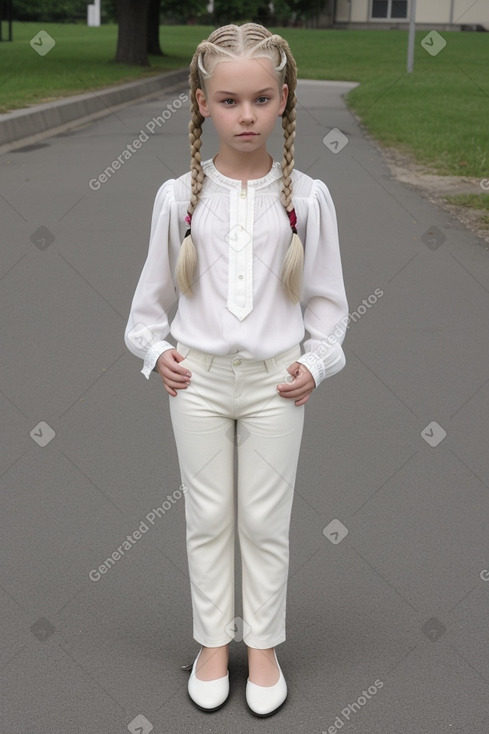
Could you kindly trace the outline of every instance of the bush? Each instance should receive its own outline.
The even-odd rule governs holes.
[[[64,22],[74,22],[87,19],[87,3],[83,0],[16,0],[13,4],[13,19],[20,21]]]

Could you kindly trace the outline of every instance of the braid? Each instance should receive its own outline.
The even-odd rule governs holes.
[[[281,47],[287,57],[285,80],[289,91],[286,106],[282,116],[282,125],[284,133],[284,146],[282,164],[282,183],[281,200],[290,218],[293,234],[291,242],[283,263],[281,278],[291,300],[295,303],[299,301],[302,284],[302,275],[304,259],[304,250],[295,226],[296,221],[292,198],[292,182],[291,173],[294,167],[294,145],[296,126],[296,102],[297,68],[295,60],[286,41],[282,41]]]
[[[285,81],[289,88],[287,103],[284,111],[282,115],[282,125],[284,133],[284,147],[282,163],[282,172],[283,176],[282,189],[282,203],[287,210],[291,210],[291,199],[292,191],[291,172],[294,167],[294,145],[296,125],[296,96],[297,72],[296,64],[287,43],[283,48],[287,58]]]
[[[197,261],[197,253],[191,235],[191,224],[192,216],[199,201],[205,178],[200,151],[202,144],[202,125],[205,119],[200,112],[196,97],[196,89],[204,89],[205,82],[212,74],[212,62],[217,63],[223,56],[237,61],[240,57],[252,58],[265,57],[271,60],[275,69],[279,86],[286,82],[289,91],[286,106],[282,116],[282,124],[284,132],[284,148],[282,164],[282,182],[281,201],[288,215],[293,233],[291,242],[284,260],[281,278],[288,295],[294,303],[299,302],[303,264],[303,248],[295,228],[296,218],[292,200],[292,180],[291,175],[294,165],[294,141],[295,135],[297,66],[288,44],[280,35],[273,34],[260,24],[248,23],[241,26],[230,24],[216,29],[197,46],[189,68],[189,78],[191,118],[189,124],[189,138],[191,150],[191,195],[186,218],[188,225],[176,265],[176,274],[178,285],[182,293],[191,295]],[[211,65],[203,63],[208,59]]]
[[[204,177],[205,175],[201,165],[202,161],[200,149],[202,144],[202,123],[205,118],[200,114],[198,110],[193,109],[191,119],[189,123],[189,136],[191,148],[191,179],[192,193],[189,208],[189,213],[193,213],[198,202],[198,198],[203,186]]]
[[[191,151],[191,196],[187,212],[186,222],[189,226],[185,235],[176,264],[176,279],[181,292],[190,296],[192,292],[191,288],[197,263],[197,253],[192,239],[190,226],[192,215],[199,200],[199,195],[202,189],[205,175],[201,165],[202,125],[205,119],[201,114],[198,106],[195,93],[199,85],[199,73],[197,61],[197,54],[195,54],[190,65],[189,81],[190,93],[191,118],[188,126]]]

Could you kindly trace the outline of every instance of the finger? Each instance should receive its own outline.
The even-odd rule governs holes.
[[[299,401],[307,400],[309,397],[312,391],[310,391],[306,393],[301,393],[300,395],[288,396],[281,396],[285,399],[292,400],[294,400],[295,404],[301,404],[303,403]]]
[[[300,367],[300,363],[296,362],[293,363],[287,367],[287,372],[288,370],[289,374],[295,377],[299,374]]]
[[[180,381],[176,379],[173,379],[165,377],[161,379],[163,379],[165,385],[166,385],[172,389],[185,389],[190,385],[190,381],[186,380],[185,382]]]
[[[175,372],[171,370],[163,369],[160,373],[163,378],[164,379],[169,382],[175,383],[179,385],[190,384],[190,378],[187,373],[181,373]]]
[[[179,362],[186,358],[180,353],[177,351],[175,350],[171,352],[171,355],[173,359],[178,362]]]
[[[173,363],[167,364],[169,363],[164,363],[163,368],[167,370],[168,374],[175,375],[183,376],[188,378],[191,377],[191,373],[186,366],[178,366],[178,364]]]
[[[292,399],[296,400],[301,398],[305,395],[309,395],[313,390],[313,386],[309,385],[305,385],[296,389],[288,391],[279,391],[279,395],[287,399]]]
[[[175,391],[167,386],[164,382],[164,388],[168,394],[172,396],[176,396],[177,395],[176,391]]]
[[[280,394],[286,394],[291,395],[298,394],[297,390],[299,391],[306,387],[313,389],[309,376],[305,375],[289,383],[282,383],[276,386]]]
[[[162,370],[166,367],[171,372],[192,376],[187,366],[179,366],[179,363],[185,359],[185,357],[175,350],[163,353],[160,360],[157,363],[157,369]]]
[[[161,377],[166,390],[171,392],[174,396],[176,390],[180,390],[185,389],[190,385],[190,382],[180,383],[174,380],[171,380]]]
[[[171,371],[164,368],[159,370],[160,376],[165,386],[173,391],[176,389],[182,389],[187,387],[190,383],[190,379],[187,377]]]
[[[158,367],[159,372],[171,378],[176,378],[180,379],[183,377],[189,379],[191,374],[188,368],[184,366],[179,367],[177,363],[163,361]]]
[[[288,388],[298,384],[302,384],[308,381],[314,382],[312,375],[309,370],[298,363],[295,363],[289,367],[288,371],[291,376],[290,378],[286,378],[286,382],[280,383],[281,388],[282,387]]]

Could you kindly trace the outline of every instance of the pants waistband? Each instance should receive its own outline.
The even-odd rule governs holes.
[[[226,366],[239,366],[251,370],[263,369],[263,365],[270,372],[275,371],[281,363],[291,363],[297,360],[301,353],[300,345],[297,345],[268,359],[260,360],[245,358],[238,354],[224,355],[215,355],[206,353],[178,342],[177,345],[177,351],[185,357],[189,356],[203,364],[204,368],[208,371],[214,362]]]

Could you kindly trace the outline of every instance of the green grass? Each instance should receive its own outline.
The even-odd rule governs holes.
[[[445,198],[448,203],[474,210],[485,212],[478,220],[487,226],[489,226],[489,193],[481,193],[479,194],[465,194],[446,196]]]
[[[362,82],[360,86],[350,92],[347,98],[348,104],[357,113],[372,135],[384,145],[395,147],[412,156],[438,174],[488,177],[489,171],[489,33],[442,32],[447,44],[437,56],[431,56],[419,44],[428,31],[417,32],[416,38],[414,71],[408,74],[406,68],[408,31],[301,31],[288,29],[284,32],[298,62],[299,76],[320,79],[342,79]]]
[[[186,26],[161,28],[161,42],[165,57],[150,57],[151,67],[136,67],[114,63],[118,28],[114,25],[107,25],[96,28],[80,24],[41,23],[14,23],[13,33],[14,41],[0,44],[0,112],[14,109],[145,77],[187,66],[197,44],[211,32],[212,28]],[[44,57],[39,56],[28,43],[41,30],[46,30],[57,43]]]
[[[377,140],[411,155],[435,173],[488,178],[489,172],[489,33],[442,32],[448,45],[433,58],[419,44],[427,31],[417,33],[414,72],[408,75],[406,71],[407,31],[341,31],[270,28],[287,38],[298,64],[299,78],[356,80],[362,84],[348,94],[347,101]],[[198,42],[207,37],[212,28],[204,26],[169,26],[161,28],[161,44],[166,57],[151,57],[151,68],[125,66],[114,63],[117,29],[114,25],[91,28],[81,25],[15,23],[14,28],[14,43],[0,43],[0,110],[11,109],[187,66]],[[56,40],[56,46],[45,57],[39,57],[29,45],[29,40],[43,28]]]

